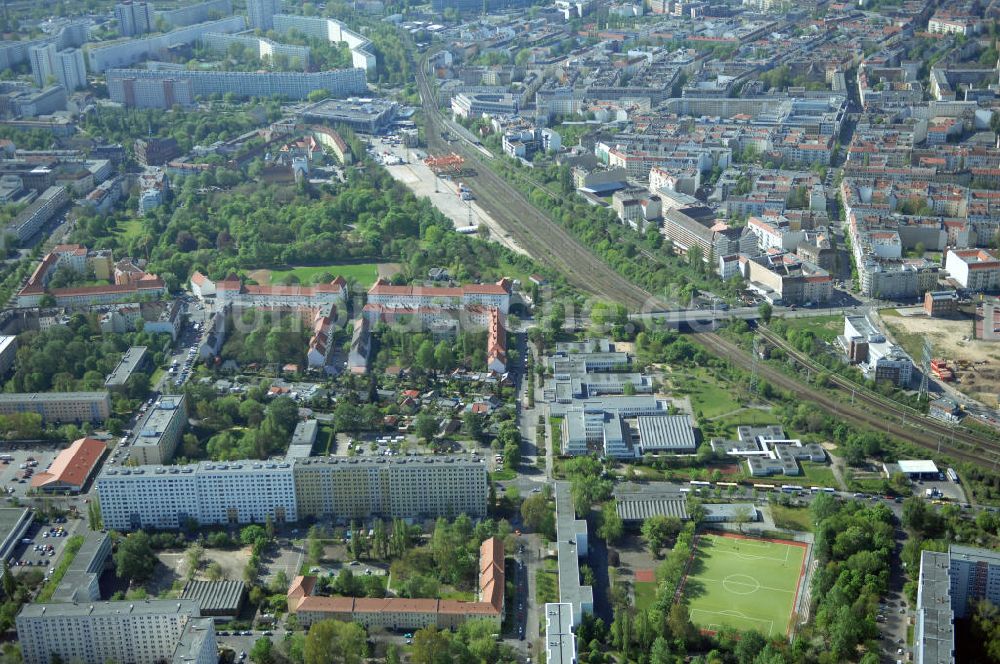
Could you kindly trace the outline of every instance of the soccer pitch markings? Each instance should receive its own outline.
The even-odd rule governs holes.
[[[703,535],[697,541],[694,564],[685,581],[684,594],[689,604],[689,614],[693,623],[703,629],[716,632],[727,625],[742,630],[755,629],[768,636],[787,632],[800,588],[804,566],[806,547],[801,543],[750,539],[735,536]]]

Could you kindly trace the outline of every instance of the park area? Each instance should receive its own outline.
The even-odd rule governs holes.
[[[788,541],[754,539],[732,535],[703,535],[696,540],[695,557],[683,585],[683,593],[688,602],[690,617],[695,626],[714,633],[727,626],[742,630],[756,630],[768,638],[787,634],[802,581],[806,551],[805,545]]]
[[[385,264],[387,270],[383,271],[383,264],[367,263],[355,264],[333,264],[314,266],[301,266],[276,269],[260,269],[252,271],[249,276],[261,284],[286,284],[290,281],[304,285],[314,284],[320,278],[341,276],[347,279],[354,279],[362,287],[366,289],[370,287],[378,277],[390,275],[396,271],[396,266]]]

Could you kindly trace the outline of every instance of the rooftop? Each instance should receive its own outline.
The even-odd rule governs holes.
[[[108,449],[104,441],[92,438],[80,438],[58,454],[48,469],[37,474],[31,481],[32,488],[42,488],[55,484],[72,486],[78,488],[82,488],[96,467],[98,462]]]
[[[655,416],[639,416],[637,420],[640,442],[643,451],[666,450],[664,449],[695,451],[697,446],[691,421],[689,415],[657,415]]]
[[[182,597],[187,600],[196,601],[204,612],[234,613],[238,611],[246,589],[244,581],[235,580],[207,581],[191,580],[183,588]]]
[[[940,472],[935,463],[931,460],[898,460],[897,464],[901,472],[908,474],[935,474]]]
[[[138,615],[179,615],[200,616],[200,610],[197,602],[190,600],[147,600],[140,601],[100,601],[89,603],[32,603],[24,605],[18,618],[65,617],[69,618],[93,616]]]
[[[108,376],[105,382],[106,387],[115,387],[125,385],[126,381],[137,369],[144,361],[147,355],[147,346],[137,346],[135,347],[130,347],[123,355],[117,366]]]

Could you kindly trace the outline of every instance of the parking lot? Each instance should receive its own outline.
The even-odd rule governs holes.
[[[45,571],[47,577],[55,567],[60,558],[67,541],[80,528],[81,520],[61,518],[51,523],[33,523],[7,561],[12,570],[25,571],[31,569],[40,569]]]
[[[4,461],[0,467],[0,488],[8,499],[17,498],[23,498],[30,487],[31,477],[47,469],[59,450],[54,447],[50,449],[17,449],[5,448],[4,455],[11,458]]]

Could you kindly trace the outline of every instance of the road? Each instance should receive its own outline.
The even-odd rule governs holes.
[[[476,170],[475,174],[462,176],[462,180],[474,192],[478,204],[522,247],[536,260],[561,272],[572,285],[584,292],[624,304],[633,310],[649,309],[652,296],[614,271],[561,226],[525,199],[521,193],[495,173],[484,163],[485,157],[477,148],[460,140],[449,143],[441,137],[442,128],[456,135],[460,133],[438,108],[437,99],[426,72],[428,54],[424,54],[417,68],[417,80],[425,116],[425,134],[429,152],[435,156],[456,152],[466,159],[467,165]]]

